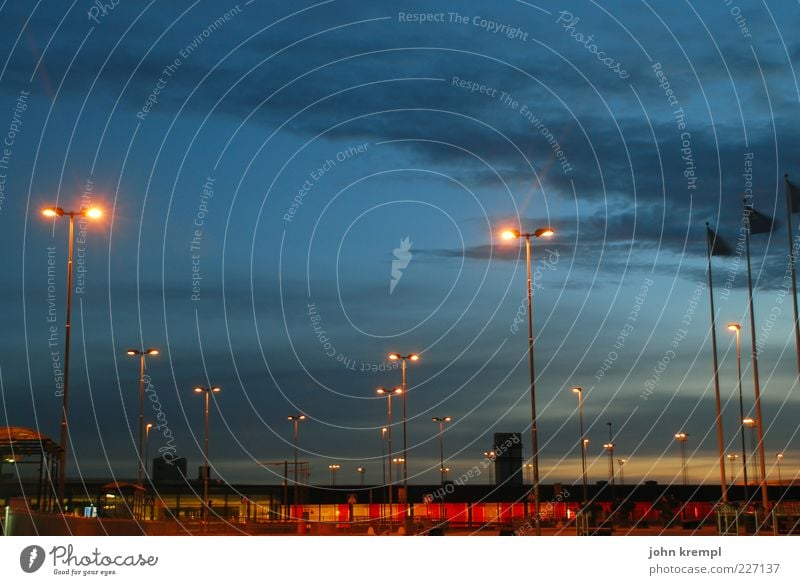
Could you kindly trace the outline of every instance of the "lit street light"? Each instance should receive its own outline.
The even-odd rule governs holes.
[[[416,362],[420,359],[418,355],[413,353],[405,355],[398,354],[393,352],[388,355],[388,358],[393,361],[401,360],[401,385],[403,409],[403,481],[404,487],[403,502],[406,503],[405,510],[405,518],[407,522],[410,519],[408,501],[408,483],[407,460],[407,417],[406,396],[407,392],[406,363],[408,361]]]
[[[294,432],[294,482],[293,499],[296,509],[299,504],[299,481],[298,458],[298,449],[299,427],[300,421],[306,420],[306,415],[299,413],[299,414],[287,416],[287,420],[293,422]],[[299,514],[298,516],[298,522],[300,522]]]
[[[753,481],[754,485],[757,485],[758,469],[758,453],[756,449],[756,443],[755,432],[757,425],[757,420],[747,417],[742,420],[744,426],[750,429],[751,449],[751,460],[753,464]]]
[[[532,478],[533,464],[531,463],[526,463],[524,466],[526,479],[528,482],[532,484]]]
[[[618,458],[617,461],[619,467],[620,477],[620,482],[621,486],[625,486],[624,471],[624,464],[625,464],[627,460],[623,458]]]
[[[208,453],[209,449],[209,402],[211,394],[219,393],[221,389],[218,387],[204,387],[198,386],[194,388],[194,392],[199,394],[202,393],[205,395],[205,430],[204,453],[204,469],[203,478],[204,482],[203,491],[203,496],[202,519],[205,524],[208,518],[208,485],[210,470]]]
[[[331,471],[332,477],[332,486],[336,486],[336,479],[337,473],[340,468],[340,464],[332,464],[328,466]]]
[[[143,462],[142,458],[143,448],[144,403],[145,369],[145,356],[155,356],[159,354],[159,350],[154,348],[142,349],[144,350],[132,349],[128,349],[125,353],[129,356],[138,356],[140,363],[139,390],[139,414],[138,437],[138,468],[137,485],[142,486],[142,472]]]
[[[392,444],[392,395],[404,394],[402,387],[391,390],[381,387],[375,391],[380,395],[385,395],[388,401],[387,420],[387,427],[384,428],[385,433],[381,432],[388,438],[388,457],[390,461],[393,455]],[[389,506],[390,526],[390,530],[393,522],[393,492],[392,465],[389,465],[388,475]]]
[[[58,487],[59,507],[63,506],[68,443],[68,400],[70,360],[71,308],[73,269],[74,228],[75,216],[96,219],[102,216],[102,211],[96,208],[89,208],[78,211],[66,211],[59,207],[49,207],[43,209],[41,213],[45,217],[54,219],[58,217],[69,217],[69,223],[67,277],[67,292],[65,322],[65,334],[62,402],[60,450]]]
[[[579,446],[581,450],[581,466],[582,472],[581,476],[582,480],[582,504],[586,505],[588,498],[588,490],[586,466],[586,447],[588,442],[585,438],[582,411],[582,407],[583,401],[582,396],[583,390],[579,387],[573,387],[572,392],[578,395],[579,423],[580,429],[579,442]]]
[[[741,328],[739,324],[735,323],[731,323],[726,326],[728,330],[735,332],[736,338],[737,356],[738,378],[738,390],[740,423],[740,433],[742,453],[742,467],[744,486],[744,494],[745,502],[749,502],[749,492],[747,470],[747,459],[745,439],[744,423],[742,422],[744,418],[741,365]]]
[[[150,431],[153,426],[153,423],[147,423],[145,427],[145,458],[144,456],[145,464],[145,474],[149,477],[149,443]]]
[[[516,229],[508,229],[502,232],[501,237],[506,240],[525,238],[526,249],[528,334],[529,373],[530,379],[529,384],[531,400],[531,421],[533,476],[534,474],[533,488],[535,513],[534,514],[535,532],[537,536],[541,536],[539,497],[539,470],[537,424],[535,390],[534,361],[533,309],[532,304],[531,248],[530,237],[552,237],[555,233],[550,227],[536,229],[534,233],[524,233]]]
[[[730,481],[731,485],[735,485],[735,477],[734,473],[735,461],[740,457],[736,454],[727,454],[727,458],[730,462],[731,470],[730,474],[731,479]]]
[[[491,464],[489,467],[489,481],[490,485],[494,483],[494,467],[496,456],[495,451],[484,451],[484,457],[490,460]]]
[[[609,459],[609,480],[611,484],[612,492],[612,501],[616,501],[615,492],[615,480],[613,451],[615,446],[612,439],[612,422],[607,422],[609,439],[608,443],[604,444],[604,449],[607,451]]]
[[[449,423],[453,419],[449,416],[444,417],[433,417],[432,421],[439,424],[439,431],[440,453],[440,469],[441,483],[443,486],[445,479],[444,461],[443,452],[444,452],[443,445],[443,437],[444,423]]]
[[[776,461],[778,473],[778,485],[782,487],[781,468],[781,463],[784,456],[783,453],[777,453],[776,456]]]
[[[358,466],[357,471],[359,473],[360,479],[360,485],[363,486],[364,484],[364,480],[365,468],[363,467],[359,467]]]
[[[675,439],[679,442],[681,450],[682,469],[683,477],[683,484],[684,486],[688,485],[688,469],[686,451],[686,442],[688,438],[688,434],[683,432],[679,432],[674,435]]]

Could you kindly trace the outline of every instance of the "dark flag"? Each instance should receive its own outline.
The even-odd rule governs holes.
[[[750,205],[745,205],[745,213],[749,221],[750,234],[771,233],[775,226],[775,219],[768,217],[757,211]]]
[[[711,229],[708,224],[706,224],[707,230],[707,236],[710,244],[711,256],[732,256],[733,254],[732,250],[729,244],[726,242]]]

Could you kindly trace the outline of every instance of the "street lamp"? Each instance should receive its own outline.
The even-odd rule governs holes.
[[[579,442],[579,446],[581,450],[582,488],[582,504],[585,505],[588,500],[588,489],[586,467],[586,447],[588,442],[584,436],[584,429],[582,411],[583,398],[582,397],[583,390],[579,387],[573,387],[572,392],[578,395],[579,421],[580,429]]]
[[[740,418],[740,433],[742,453],[742,468],[743,474],[745,502],[749,502],[749,492],[747,472],[747,456],[746,452],[744,424],[743,422],[744,418],[741,365],[741,326],[737,323],[731,323],[727,325],[727,329],[735,332],[736,338],[738,375],[738,391]]]
[[[144,404],[145,368],[145,356],[155,356],[159,354],[159,350],[155,348],[142,349],[144,350],[134,349],[128,349],[125,353],[129,356],[138,356],[140,363],[139,392],[139,414],[138,437],[138,468],[137,485],[142,486],[142,479],[143,463],[142,459],[143,445]]]
[[[408,484],[407,461],[407,419],[406,396],[407,392],[406,369],[406,361],[416,362],[420,359],[418,355],[414,353],[403,355],[393,352],[388,355],[388,358],[393,361],[401,361],[402,382],[401,386],[403,409],[403,462],[404,502],[408,502]],[[409,509],[406,504],[406,520],[408,520]]]
[[[336,486],[336,477],[337,473],[340,468],[340,464],[332,464],[328,466],[331,471],[332,477],[332,486]]]
[[[734,473],[734,469],[735,461],[740,457],[736,454],[728,454],[727,457],[730,463],[731,469],[731,485],[734,485],[735,481]]]
[[[65,216],[69,218],[69,230],[67,274],[67,290],[65,324],[64,364],[62,401],[60,451],[58,491],[59,506],[63,506],[68,440],[68,401],[70,358],[71,310],[73,265],[74,229],[74,220],[76,216],[96,219],[102,216],[102,210],[95,208],[89,208],[78,211],[66,211],[60,207],[48,207],[41,210],[42,216],[53,219]]]
[[[391,390],[381,387],[376,390],[377,394],[386,396],[388,404],[387,417],[387,425],[382,432],[388,439],[388,457],[391,461],[393,455],[392,446],[392,395],[404,394],[403,388],[395,388]],[[390,523],[390,530],[393,522],[393,491],[392,466],[389,464],[388,475],[389,507]]]
[[[294,432],[294,483],[293,498],[295,507],[297,507],[299,502],[299,483],[298,460],[298,448],[299,426],[299,422],[306,420],[306,415],[299,413],[299,414],[287,416],[287,420],[293,422]],[[300,521],[299,514],[298,516],[298,522]]]
[[[609,460],[609,476],[612,492],[612,501],[616,501],[615,492],[614,461],[613,454],[614,446],[612,435],[612,423],[607,421],[609,439],[608,443],[604,444],[604,449],[608,452]]]
[[[532,473],[533,467],[532,463],[526,463],[524,466],[526,479],[528,482],[532,484]]]
[[[750,429],[751,449],[753,468],[753,477],[754,485],[757,485],[758,469],[758,454],[756,448],[756,443],[755,432],[757,424],[756,419],[747,417],[742,420],[742,424],[746,427]]]
[[[445,476],[443,452],[443,433],[444,423],[449,423],[453,419],[449,416],[444,417],[433,417],[432,421],[439,424],[440,460],[440,468],[441,484],[443,485],[445,480]]]
[[[149,441],[150,431],[153,426],[153,423],[147,423],[145,427],[145,455],[144,460],[145,466],[145,474],[149,476]]]
[[[496,456],[495,451],[484,451],[484,457],[490,460],[491,464],[489,467],[489,480],[490,485],[494,483],[494,467]]]
[[[623,458],[618,458],[617,461],[619,467],[620,477],[620,482],[621,486],[625,486],[624,471],[624,464],[625,464],[627,460]]]
[[[205,395],[205,430],[204,453],[204,470],[203,477],[204,483],[202,517],[204,523],[207,522],[208,512],[208,483],[210,472],[208,452],[209,450],[209,401],[211,394],[216,394],[222,390],[218,387],[206,387],[198,386],[194,388],[194,392],[199,394],[202,393]]]
[[[682,468],[683,478],[683,484],[684,486],[688,485],[688,470],[686,452],[686,442],[688,438],[688,433],[680,432],[674,435],[675,439],[679,442],[681,449]]]
[[[534,233],[524,233],[516,229],[507,229],[502,232],[501,237],[506,240],[516,239],[521,237],[525,238],[526,249],[528,324],[529,334],[528,338],[529,372],[530,380],[529,384],[531,400],[531,417],[532,453],[534,481],[533,486],[535,513],[535,532],[537,536],[541,536],[541,530],[539,512],[539,479],[538,446],[535,389],[534,362],[534,348],[531,270],[531,246],[530,241],[531,237],[552,237],[555,232],[549,227],[537,229]]]
[[[783,453],[777,453],[776,456],[776,461],[778,472],[778,477],[779,481],[778,485],[782,487],[781,468],[781,462],[784,456]]]
[[[360,479],[360,485],[363,486],[364,484],[364,480],[365,468],[363,467],[359,467],[358,466],[357,471],[359,473]]]

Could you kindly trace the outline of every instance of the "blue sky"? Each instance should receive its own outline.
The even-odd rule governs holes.
[[[60,399],[56,396],[47,315],[47,247],[57,246],[58,335],[62,342],[66,224],[43,221],[37,210],[55,202],[69,209],[89,200],[107,211],[78,246],[84,288],[74,296],[71,396],[72,474],[131,477],[135,472],[137,368],[123,353],[130,345],[162,348],[147,369],[180,453],[195,470],[202,457],[202,402],[190,390],[196,383],[222,386],[212,414],[212,458],[217,474],[231,481],[274,481],[256,462],[291,458],[291,413],[306,412],[300,444],[317,482],[327,481],[327,464],[341,463],[340,481],[356,481],[355,467],[365,465],[370,482],[380,480],[380,438],[386,407],[373,388],[399,383],[399,370],[378,371],[389,351],[420,351],[423,360],[409,368],[409,466],[415,482],[438,480],[438,442],[431,416],[453,416],[445,439],[451,474],[479,462],[494,432],[523,431],[526,457],[530,450],[525,325],[514,326],[524,299],[525,271],[523,249],[496,237],[502,225],[554,226],[557,238],[534,244],[537,405],[544,481],[571,481],[578,470],[576,404],[570,386],[584,386],[593,480],[606,477],[601,445],[612,421],[619,456],[627,457],[626,477],[680,482],[675,431],[689,431],[692,481],[717,481],[708,297],[705,281],[705,221],[735,243],[747,181],[757,209],[781,220],[774,233],[752,238],[757,330],[768,328],[760,361],[768,460],[784,450],[786,476],[796,472],[796,369],[790,303],[777,300],[787,256],[783,173],[800,174],[797,135],[797,8],[750,2],[677,4],[562,2],[297,2],[286,4],[256,0],[248,4],[219,2],[120,3],[102,15],[87,1],[1,5],[0,134],[15,130],[5,175],[0,221],[3,250],[2,421],[57,436]],[[726,440],[736,450],[736,360],[727,321],[747,322],[745,276],[728,258],[715,259],[721,380]],[[411,259],[390,295],[394,251],[408,237]],[[748,326],[743,329],[746,410],[752,405]],[[640,395],[668,350],[676,352],[645,401]],[[622,347],[613,347],[637,301],[640,308]],[[610,369],[597,375],[613,351]],[[156,433],[151,450],[165,443]],[[405,15],[431,16],[421,23]]]

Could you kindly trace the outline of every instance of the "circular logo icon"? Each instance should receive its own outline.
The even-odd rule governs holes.
[[[40,569],[44,562],[46,557],[44,549],[40,546],[36,545],[30,545],[23,549],[20,555],[20,566],[23,571],[27,573],[33,573]]]

